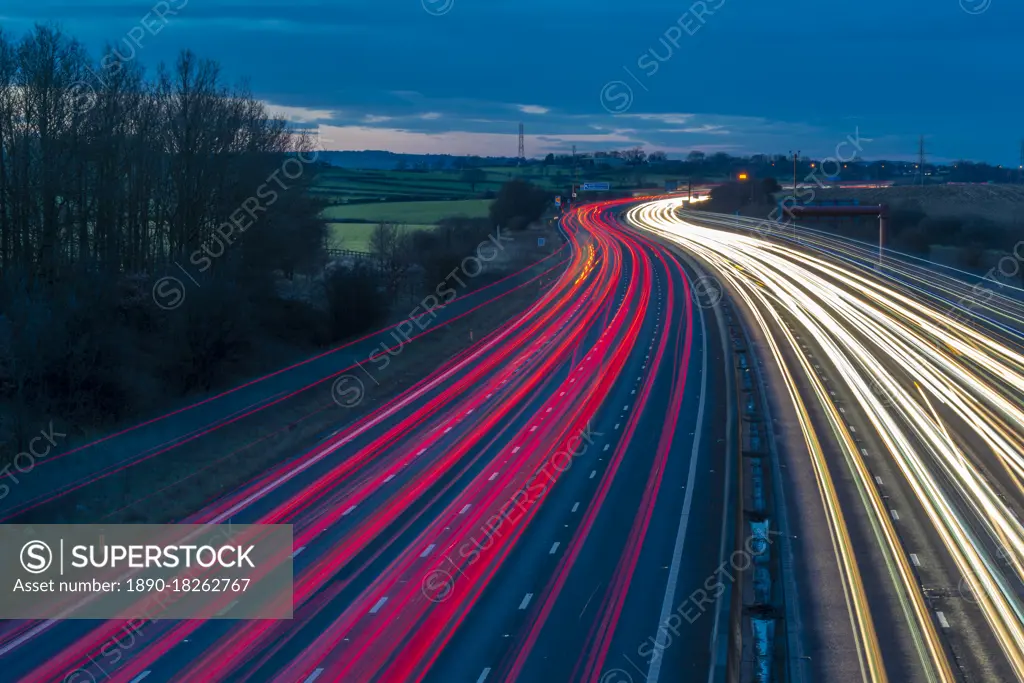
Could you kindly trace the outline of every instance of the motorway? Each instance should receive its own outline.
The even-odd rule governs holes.
[[[602,681],[606,683],[713,680],[723,664],[717,655],[726,585],[709,596],[708,582],[725,556],[731,454],[727,426],[732,403],[716,311],[695,305],[689,268],[655,242],[624,227],[616,217],[627,205],[612,201],[577,209],[563,221],[567,261],[560,279],[527,312],[438,367],[412,388],[183,522],[294,524],[294,619],[290,620],[158,620],[132,632],[123,623],[72,620],[7,623],[0,650],[5,679],[22,681],[283,681]],[[687,623],[669,617],[687,606]]]
[[[683,212],[682,201],[670,199],[641,204],[628,212],[628,223],[692,256],[712,275],[700,286],[732,297],[743,310],[768,375],[790,513],[799,554],[795,567],[800,592],[798,614],[806,629],[796,647],[803,652],[802,680],[923,681],[1024,681],[1024,525],[1024,363],[1020,300],[1011,296],[987,295],[926,265],[887,254],[879,267],[877,251],[816,231],[770,231],[750,219]]]

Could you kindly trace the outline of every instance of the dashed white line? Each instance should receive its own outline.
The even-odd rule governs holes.
[[[428,449],[424,448],[422,448],[415,454],[418,456],[423,454]]]
[[[606,451],[610,449],[610,444],[606,444],[603,449],[603,451]]]
[[[880,476],[876,476],[875,479],[878,485],[883,485],[883,482]]]
[[[318,679],[325,669],[323,668],[317,668],[305,679],[304,683],[312,683]]]
[[[592,479],[596,476],[596,470],[593,470],[591,473],[589,478]]]
[[[530,431],[531,433],[537,430],[537,426],[535,425],[531,427]]]
[[[381,609],[388,599],[388,597],[384,596],[378,600],[376,604],[370,609],[369,613],[373,614],[377,613]]]
[[[619,429],[620,425],[620,423],[616,423],[614,429]]]
[[[484,683],[489,674],[491,670],[488,666],[488,668],[484,668],[477,680],[476,683]]]
[[[579,502],[576,502],[573,506],[571,510],[571,512],[576,512],[579,506]]]
[[[941,626],[947,629],[951,627],[943,612],[937,610],[936,615]]]
[[[357,506],[353,505],[347,509],[343,514],[343,516],[347,516],[348,515],[355,510]]]
[[[518,609],[522,610],[526,609],[533,596],[533,593],[527,593],[520,604]]]
[[[868,451],[865,449],[861,449],[861,451],[862,455],[867,456],[868,456]]]
[[[420,555],[421,558],[424,558],[428,556],[432,551],[434,549],[436,544],[429,544]]]
[[[149,676],[152,672],[150,670],[146,670],[141,673],[130,681],[130,683],[138,683]]]
[[[391,481],[391,480],[395,478],[395,476],[396,475],[392,474],[385,478],[383,483],[387,483]]]
[[[521,447],[517,446],[513,448],[512,452],[513,454],[517,453],[520,449],[520,448]]]
[[[452,429],[450,426],[448,428],[447,426],[443,432],[445,434],[449,433]]]
[[[889,511],[891,512],[892,517],[895,521],[899,521],[899,516],[897,512],[894,510]]]
[[[461,509],[460,514],[464,514],[470,509],[472,505],[471,504],[467,504]]]
[[[495,472],[490,476],[489,481],[493,481],[498,476],[498,472]]]
[[[920,567],[921,565],[920,561],[918,557],[915,553],[910,553],[910,555],[909,556],[912,562],[915,566]]]
[[[306,546],[302,546],[294,551],[292,557],[293,558],[294,558],[304,550]]]
[[[547,413],[551,413],[553,409],[554,408],[549,407],[545,412]]]
[[[219,611],[215,616],[223,616],[235,606],[238,604],[238,600],[235,600]],[[135,680],[142,680],[140,678]]]
[[[561,543],[556,541],[554,543],[549,551],[549,554],[554,554],[557,550],[560,544]]]

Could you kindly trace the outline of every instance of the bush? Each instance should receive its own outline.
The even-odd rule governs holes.
[[[369,265],[359,263],[351,268],[338,268],[327,274],[324,282],[328,308],[330,339],[335,340],[363,333],[385,318],[387,311],[387,303],[379,278]]]

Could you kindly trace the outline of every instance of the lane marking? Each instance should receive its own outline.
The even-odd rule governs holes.
[[[937,610],[936,615],[941,626],[947,629],[951,627],[943,612]]]
[[[418,456],[423,454],[428,449],[424,448],[422,448],[415,454]]]
[[[591,473],[589,478],[592,479],[594,478],[596,474],[596,470],[593,470]]]
[[[675,593],[678,582],[693,494],[703,425],[707,394],[708,363],[707,340],[707,330],[703,310],[699,307],[702,333],[702,356],[701,387],[695,434],[691,452],[691,459],[686,486],[686,490],[673,552],[672,560],[658,625],[665,624],[670,614],[676,607]],[[646,683],[658,683],[663,657],[653,657],[651,663]]]
[[[571,510],[571,512],[576,512],[579,506],[579,502],[576,502],[573,506]]]
[[[618,430],[620,426],[620,423],[616,423],[615,427],[613,428],[616,430]]]
[[[294,558],[304,550],[306,546],[303,546],[294,551],[292,557]]]
[[[304,683],[312,683],[318,679],[325,669],[323,668],[318,668],[310,674],[305,680]]]
[[[920,561],[916,553],[910,553],[910,555],[909,556],[912,562],[916,567],[920,567],[921,565]]]
[[[391,480],[395,478],[395,476],[396,475],[392,474],[385,478],[383,483],[387,483],[391,481]]]
[[[494,472],[489,479],[489,481],[493,481],[498,476],[498,472]]]
[[[488,668],[484,668],[477,680],[476,683],[484,683],[489,674],[491,670],[488,666]]]
[[[894,520],[897,521],[899,520],[899,516],[897,512],[894,510],[890,510],[891,514]]]
[[[238,604],[238,600],[235,600],[226,606],[218,612],[216,616],[222,616],[232,609],[232,608]],[[142,680],[140,678],[136,680]]]
[[[532,598],[533,594],[531,593],[527,593],[520,604],[519,607],[520,610],[525,610]]]
[[[357,505],[353,505],[347,509],[343,514],[343,516],[347,516],[348,515],[356,509]]]
[[[520,449],[520,448],[521,447],[518,446],[514,447],[512,452],[513,454],[517,453]]]
[[[462,509],[459,514],[463,514],[466,512],[470,509],[472,504],[466,504]]]
[[[376,604],[370,609],[369,613],[374,614],[378,612],[383,606],[387,602],[388,598],[386,595],[378,600]]]
[[[552,546],[549,552],[549,554],[554,554],[557,550],[560,544],[561,543],[556,541]]]
[[[421,558],[424,558],[428,556],[432,551],[434,549],[436,544],[429,544],[420,555]]]
[[[878,485],[883,485],[883,482],[879,475],[875,477],[875,478]]]
[[[603,451],[605,451],[609,450],[610,446],[610,444],[606,444],[604,447]]]
[[[141,673],[130,681],[130,683],[138,683],[149,676],[151,674],[151,670],[146,670]]]
[[[452,428],[450,426],[446,428],[443,433],[446,434],[450,432]]]

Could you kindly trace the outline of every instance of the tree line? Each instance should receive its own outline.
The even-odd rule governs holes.
[[[188,259],[204,245],[224,240],[217,230],[236,221],[231,217],[279,167],[288,155],[311,150],[311,140],[275,118],[242,86],[227,88],[217,65],[186,50],[172,66],[161,64],[149,78],[138,61],[122,59],[109,45],[95,61],[79,42],[52,26],[39,26],[19,39],[0,31],[0,269],[51,282],[81,268],[113,274],[149,272],[173,260]],[[300,193],[282,190],[271,212],[265,200],[249,214],[263,229],[232,257],[256,268],[293,268],[313,258],[323,230],[313,221],[319,210]],[[305,173],[291,185],[308,184],[313,173]]]

